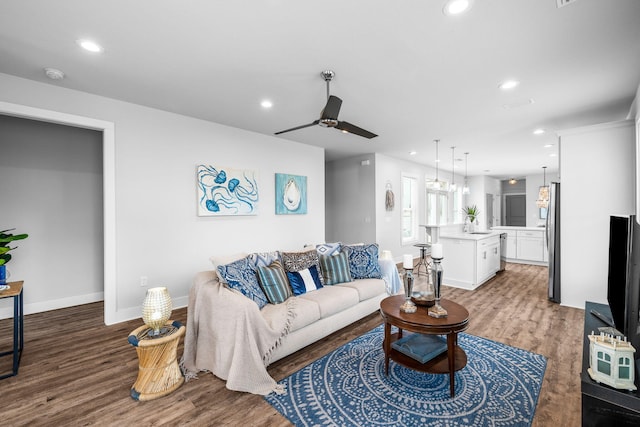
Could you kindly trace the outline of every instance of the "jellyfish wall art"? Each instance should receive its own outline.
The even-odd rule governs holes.
[[[252,170],[242,170],[226,168],[219,168],[209,165],[199,164],[197,168],[197,182],[198,216],[248,215],[257,215],[257,211],[259,198],[256,172]]]
[[[307,177],[294,175],[275,173],[275,214],[307,214]]]

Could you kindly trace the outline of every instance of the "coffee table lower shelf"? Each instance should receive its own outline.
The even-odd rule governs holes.
[[[427,373],[438,374],[445,374],[450,373],[449,366],[448,352],[445,352],[425,363],[421,363],[418,361],[391,347],[388,358],[401,365],[414,370]],[[456,345],[454,347],[454,372],[463,369],[467,363],[467,356],[463,349]],[[398,333],[393,333],[390,338],[392,343],[400,338]]]

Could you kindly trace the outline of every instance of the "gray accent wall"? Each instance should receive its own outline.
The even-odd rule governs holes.
[[[103,243],[102,132],[8,116],[0,114],[0,192],[1,206],[0,229],[16,228],[15,233],[28,233],[30,238],[14,243],[18,248],[12,252],[13,259],[6,265],[12,274],[11,280],[25,280],[25,293],[32,308],[47,307],[50,300],[59,300],[71,305],[101,300],[103,296]],[[4,308],[9,307],[11,300],[0,301]]]

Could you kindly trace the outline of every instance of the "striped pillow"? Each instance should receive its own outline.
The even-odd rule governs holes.
[[[269,266],[262,266],[258,267],[258,277],[263,291],[270,303],[275,304],[281,303],[293,295],[288,281],[286,273],[280,261],[275,260]]]
[[[341,252],[334,255],[327,256],[323,255],[319,255],[319,260],[325,284],[330,285],[341,283],[349,282],[353,281],[349,268],[348,256],[345,252]]]
[[[294,295],[299,295],[319,289],[323,287],[321,283],[318,271],[316,266],[311,266],[307,269],[305,269],[295,272],[288,272],[286,273]]]

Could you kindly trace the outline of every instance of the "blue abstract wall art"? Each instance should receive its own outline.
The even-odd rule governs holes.
[[[290,214],[307,214],[307,177],[303,176],[275,173],[275,212],[277,215]]]
[[[227,168],[217,168],[211,165],[199,164],[197,168],[197,181],[198,215],[203,216],[253,215],[257,215],[259,197],[256,172],[252,170],[243,170]]]

